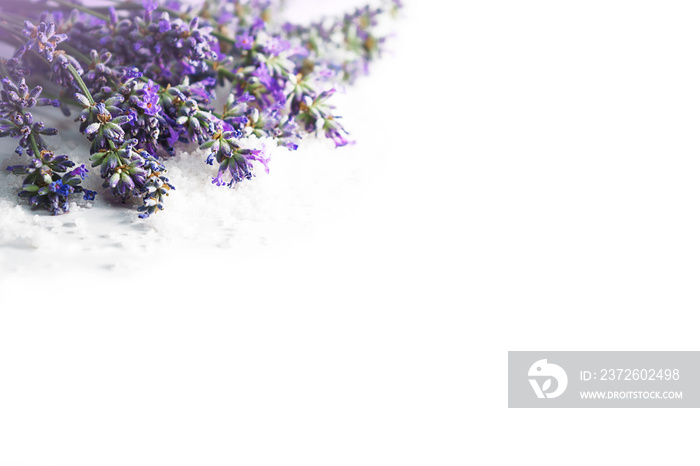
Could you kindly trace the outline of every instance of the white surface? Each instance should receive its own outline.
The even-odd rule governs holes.
[[[506,350],[697,349],[699,197],[697,132],[700,124],[698,4],[691,2],[493,2],[411,2],[395,52],[350,94],[346,123],[359,143],[348,152],[330,151],[328,163],[308,152],[288,154],[291,159],[310,162],[321,185],[305,180],[308,192],[294,186],[291,167],[277,169],[251,187],[267,199],[268,225],[233,225],[246,245],[205,251],[187,238],[187,247],[163,248],[144,264],[120,272],[55,272],[52,279],[33,280],[27,270],[4,278],[0,310],[0,465],[280,465],[373,465],[556,464],[661,464],[693,464],[695,456],[694,410],[507,410]],[[276,200],[278,178],[291,190],[288,199]],[[256,244],[254,231],[270,232],[266,246]],[[31,262],[39,269],[48,256],[36,250]],[[298,221],[273,216],[286,205]],[[74,293],[74,305],[60,299]]]

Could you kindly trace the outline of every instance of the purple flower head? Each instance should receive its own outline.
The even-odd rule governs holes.
[[[212,178],[212,184],[214,184],[220,187],[225,185],[227,183],[226,182],[223,178],[224,173],[222,172],[218,172],[216,176]]]
[[[61,50],[54,53],[54,59],[51,68],[51,80],[64,87],[71,88],[75,85],[75,78],[68,68],[73,67],[79,76],[83,76],[83,70],[78,61],[73,57]]]
[[[2,82],[3,88],[0,92],[0,137],[9,136],[20,139],[20,150],[14,151],[21,155],[23,147],[32,158],[27,165],[8,166],[8,170],[17,175],[26,175],[19,196],[28,199],[30,205],[43,207],[55,215],[68,212],[69,204],[67,199],[70,194],[84,191],[80,184],[87,172],[84,166],[68,171],[76,165],[65,155],[56,155],[48,149],[41,136],[54,135],[58,133],[57,129],[47,128],[41,121],[35,121],[31,113],[25,110],[38,104],[38,98],[41,92],[41,87],[36,87],[30,91],[24,80],[20,79],[18,84],[6,77]]]
[[[137,98],[136,105],[143,110],[146,115],[153,116],[159,114],[162,109],[159,103],[158,91],[161,88],[150,79],[139,92],[141,94],[141,98]]]
[[[169,31],[172,27],[172,26],[169,20],[169,17],[166,17],[164,13],[164,17],[159,21],[158,29],[160,33],[164,33]]]
[[[146,94],[153,95],[157,95],[158,91],[160,90],[160,86],[155,83],[151,80],[149,79],[145,86],[144,85],[143,90]]]
[[[65,213],[69,211],[68,196],[74,193],[83,191],[80,181],[76,179],[69,173],[61,177],[58,173],[64,172],[70,167],[74,165],[65,155],[57,156],[52,151],[44,150],[27,165],[22,165],[7,167],[15,175],[26,175],[19,196],[28,199],[30,205],[43,207],[54,215]]]
[[[69,173],[72,177],[78,176],[83,180],[84,180],[88,173],[88,171],[84,164],[79,166],[70,172]]]
[[[157,95],[146,94],[141,100],[137,101],[137,105],[143,110],[146,115],[153,116],[159,114],[162,109],[158,103],[159,99]]]
[[[211,92],[207,89],[213,89],[216,84],[215,78],[210,77],[195,83],[191,85],[187,88],[188,92],[200,103],[208,104],[214,97],[213,92]]]
[[[171,126],[169,126],[165,129],[167,129],[167,135],[165,136],[165,140],[167,144],[166,148],[167,147],[168,147],[172,148],[176,142],[178,142],[181,136],[179,130],[176,129]]]
[[[251,32],[255,32],[260,31],[265,29],[266,25],[265,21],[260,17],[255,17],[253,21],[251,27]]]
[[[0,115],[6,117],[37,105],[39,97],[42,91],[42,87],[38,86],[30,91],[23,77],[19,81],[19,85],[15,85],[10,79],[6,78],[1,80],[3,88],[0,92]]]
[[[124,141],[125,131],[120,127],[129,123],[132,118],[130,114],[115,116],[117,112],[121,113],[121,110],[113,106],[111,100],[124,100],[120,94],[121,99],[112,98],[107,100],[85,108],[78,118],[82,120],[81,127],[81,131],[87,136],[88,140],[92,141],[91,153],[106,147],[111,144],[120,144]],[[114,116],[110,110],[115,111]]]
[[[3,88],[0,92],[0,137],[10,136],[15,139],[19,139],[19,147],[14,151],[21,155],[25,148],[34,158],[40,155],[34,153],[34,145],[40,150],[47,148],[41,136],[50,136],[58,134],[57,129],[45,127],[43,122],[35,121],[33,115],[27,110],[39,104],[38,98],[43,88],[37,86],[30,91],[23,78],[20,79],[18,85],[8,78],[4,78],[2,82]]]
[[[144,161],[142,167],[148,174],[147,179],[142,183],[143,187],[139,190],[144,194],[143,201],[143,205],[138,208],[140,218],[145,218],[158,211],[163,209],[162,202],[165,196],[169,196],[169,191],[175,188],[169,183],[169,179],[160,174],[165,171],[165,167],[156,159],[143,150],[140,154]]]
[[[332,81],[336,79],[340,70],[336,69],[329,65],[324,63],[325,64],[321,64],[314,69],[314,78],[319,81],[323,82],[327,82]]]
[[[264,46],[263,49],[267,54],[275,56],[279,55],[283,52],[289,50],[291,46],[290,42],[275,36],[269,39]]]
[[[158,5],[158,4],[157,0],[143,0],[142,4],[144,8],[147,12],[151,12],[157,9]]]
[[[109,20],[112,25],[116,25],[118,22],[118,18],[115,7],[111,6],[108,8]]]
[[[54,22],[41,22],[36,26],[29,21],[25,21],[24,26],[23,34],[30,38],[24,47],[28,50],[34,49],[50,62],[53,61],[57,45],[67,39],[66,34],[56,34],[56,27]]]
[[[119,146],[112,145],[109,149],[105,149],[95,152],[90,159],[93,167],[100,166],[100,175],[105,180],[102,187],[111,187],[114,195],[121,197],[123,201],[134,195],[140,194],[149,175],[148,169],[144,168],[145,159],[134,147],[138,141],[129,139]]]
[[[63,184],[63,181],[60,179],[51,183],[49,186],[49,190],[61,196],[67,196],[74,191],[72,187],[68,185]]]
[[[346,145],[350,142],[345,139],[339,130],[335,128],[326,128],[325,133],[326,137],[332,139],[336,146],[337,147],[341,147]]]
[[[269,168],[268,164],[270,159],[261,150],[247,149],[241,149],[235,153],[228,163],[228,167],[220,167],[220,171],[228,168],[228,171],[232,178],[229,184],[230,188],[244,179],[251,179],[252,175],[253,163],[255,161],[262,163],[266,172],[269,172]]]
[[[138,68],[134,67],[129,67],[131,68],[127,68],[124,74],[123,78],[126,80],[134,78],[139,78],[143,76],[143,74]]]
[[[258,67],[252,72],[252,75],[258,78],[261,83],[267,87],[270,88],[273,83],[271,75],[268,68],[264,63],[260,63]]]
[[[218,23],[222,24],[226,24],[230,22],[235,18],[234,14],[230,11],[226,10],[222,10],[224,11],[221,11],[218,18],[217,19]]]
[[[248,50],[252,49],[255,41],[253,36],[252,36],[246,34],[242,34],[236,37],[235,42],[235,46],[240,49]]]

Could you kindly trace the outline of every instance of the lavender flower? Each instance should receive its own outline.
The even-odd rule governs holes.
[[[127,123],[131,120],[131,116],[122,116],[113,118],[112,114],[108,111],[103,103],[95,104],[95,109],[94,113],[96,121],[90,124],[85,128],[84,132],[90,140],[96,139],[103,141],[121,142],[124,136],[124,132],[120,125]],[[103,143],[98,146],[105,146]]]
[[[236,47],[242,50],[252,50],[254,43],[254,37],[247,34],[242,34],[237,36],[235,42]]]
[[[3,88],[0,92],[0,137],[9,136],[19,140],[19,146],[16,152],[20,154],[27,148],[33,156],[38,156],[33,152],[47,148],[41,136],[50,136],[59,133],[55,128],[46,128],[42,122],[35,122],[32,114],[26,110],[39,105],[52,105],[53,101],[39,98],[43,88],[38,86],[30,91],[22,77],[17,85],[8,78],[2,78],[2,84]]]
[[[152,156],[145,151],[135,149],[137,140],[128,140],[117,147],[99,150],[90,158],[93,167],[100,167],[101,176],[104,180],[103,187],[112,189],[114,195],[125,201],[132,196],[143,197],[145,209],[139,209],[149,215],[157,210],[162,210],[162,199],[173,186],[169,184],[168,179],[163,176],[164,167]],[[153,199],[157,199],[156,209],[150,209]]]
[[[304,101],[300,103],[300,112],[298,118],[303,124],[308,132],[315,132],[322,129],[326,137],[331,138],[338,148],[349,143],[341,134],[347,132],[337,120],[338,116],[331,115],[330,112],[334,107],[327,103],[328,99],[335,93],[335,89],[331,89],[323,92],[313,99],[309,96],[305,96]]]
[[[35,49],[49,62],[53,61],[56,50],[56,46],[67,39],[66,34],[56,34],[56,25],[52,22],[47,23],[41,22],[36,26],[29,21],[25,21],[23,33],[25,36],[29,37],[29,41],[25,44],[24,49],[29,50]]]
[[[169,179],[160,174],[165,171],[165,167],[156,159],[148,154],[141,153],[143,157],[145,154],[144,165],[149,174],[141,190],[143,194],[143,205],[138,208],[141,213],[139,218],[146,218],[156,212],[163,209],[162,202],[165,196],[169,196],[169,191],[175,188],[169,183]]]
[[[140,90],[141,98],[135,100],[137,106],[143,110],[144,114],[151,116],[157,115],[161,112],[161,108],[159,104],[159,98],[158,94],[159,86],[152,81],[150,79],[147,84]]]
[[[52,101],[40,98],[42,88],[38,86],[30,91],[23,78],[16,84],[6,76],[2,81],[3,88],[0,93],[0,137],[9,136],[20,140],[17,152],[21,155],[23,148],[27,148],[31,159],[28,164],[11,166],[7,168],[13,174],[26,175],[19,196],[29,200],[30,205],[43,207],[55,215],[69,211],[68,197],[74,193],[84,192],[86,198],[94,199],[94,191],[85,190],[80,184],[85,178],[87,173],[84,166],[79,167],[62,176],[58,174],[64,173],[75,164],[64,155],[58,156],[48,150],[42,136],[49,136],[59,134],[55,128],[45,128],[42,122],[34,120],[32,114],[26,110],[38,105],[52,105]]]
[[[227,185],[231,187],[245,179],[250,179],[253,175],[252,171],[254,167],[253,162],[258,162],[262,163],[266,171],[269,172],[269,158],[261,150],[247,149],[242,148],[238,140],[240,133],[236,131],[223,131],[221,124],[218,130],[211,140],[202,145],[200,148],[209,151],[207,159],[208,164],[212,165],[215,159],[219,164],[217,176],[211,182],[219,186]]]
[[[28,199],[30,205],[43,208],[55,215],[69,212],[69,204],[68,199],[71,194],[83,192],[85,200],[92,200],[95,196],[95,192],[83,188],[80,184],[85,176],[86,170],[83,165],[67,173],[65,172],[75,164],[64,155],[57,156],[51,151],[43,150],[36,158],[32,158],[29,164],[10,166],[6,169],[16,175],[28,175],[24,178],[22,189],[19,193],[20,197]],[[60,173],[65,173],[61,177]]]
[[[178,84],[180,76],[199,73],[207,70],[206,60],[217,58],[212,46],[217,42],[211,34],[213,29],[206,25],[200,25],[197,17],[187,22],[179,18],[172,19],[167,12],[156,12],[153,2],[147,2],[146,7],[142,14],[121,18],[110,11],[109,20],[97,22],[72,25],[70,43],[82,53],[87,55],[97,43],[102,49],[102,53],[109,52],[112,58],[111,67],[136,67],[148,77],[160,83]]]

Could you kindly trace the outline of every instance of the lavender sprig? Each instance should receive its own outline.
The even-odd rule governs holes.
[[[94,200],[96,193],[79,185],[87,175],[87,169],[82,165],[68,172],[68,170],[76,165],[64,155],[55,155],[52,151],[43,150],[26,165],[7,166],[7,170],[16,175],[26,175],[19,196],[28,199],[30,206],[43,207],[54,215],[70,212],[68,199],[71,194],[82,193],[85,200]]]
[[[241,136],[238,131],[224,131],[221,124],[218,131],[214,135],[211,140],[203,144],[200,148],[208,151],[206,163],[213,165],[214,160],[219,163],[218,173],[211,182],[219,186],[226,185],[232,188],[236,183],[252,178],[253,162],[260,162],[269,173],[269,158],[260,150],[242,148],[238,140]]]
[[[38,86],[30,91],[23,77],[17,85],[8,77],[3,77],[2,82],[3,88],[0,92],[0,137],[9,136],[20,140],[15,152],[21,155],[24,148],[31,159],[28,164],[10,166],[6,169],[15,175],[26,175],[19,196],[28,199],[30,205],[42,207],[56,215],[69,212],[69,195],[76,193],[83,193],[86,200],[94,200],[95,192],[82,188],[81,184],[87,174],[84,164],[68,172],[69,168],[74,167],[75,163],[69,160],[67,155],[56,155],[49,150],[42,137],[59,134],[57,129],[45,128],[42,122],[35,121],[28,109],[40,105],[54,105],[51,100],[39,98],[43,88]],[[3,74],[7,71],[2,65]]]

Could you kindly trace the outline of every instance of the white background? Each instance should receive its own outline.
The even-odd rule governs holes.
[[[700,182],[699,178],[700,78],[700,7],[696,2],[580,1],[409,2],[394,51],[349,97],[363,100],[365,112],[346,116],[367,153],[362,162],[372,173],[351,204],[327,220],[317,219],[308,236],[245,255],[231,250],[201,253],[201,248],[177,250],[130,273],[71,272],[33,280],[30,272],[3,278],[0,309],[0,465],[265,465],[696,464],[696,410],[507,410],[507,350],[697,350]]]

